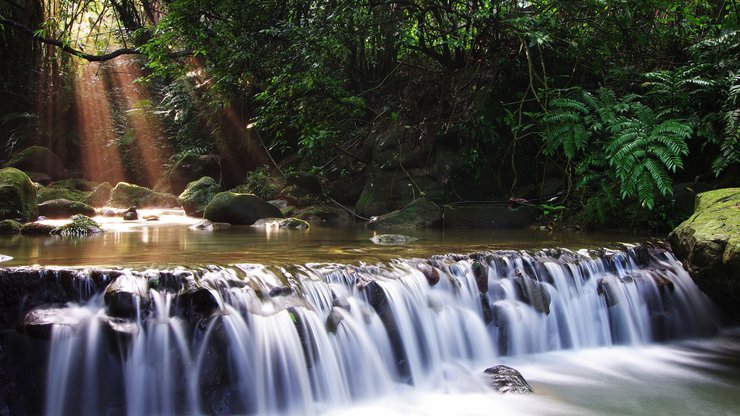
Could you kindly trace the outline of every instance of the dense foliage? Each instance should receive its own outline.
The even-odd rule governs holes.
[[[144,54],[147,82],[156,91],[151,110],[162,118],[175,152],[212,152],[218,141],[244,140],[224,132],[223,109],[233,110],[242,126],[257,133],[270,154],[289,167],[292,154],[302,157],[292,168],[326,173],[363,174],[395,162],[411,177],[401,161],[415,148],[448,155],[450,165],[440,180],[447,189],[442,203],[460,199],[499,199],[517,196],[555,176],[567,184],[554,204],[565,203],[586,224],[666,226],[671,221],[672,197],[677,183],[735,179],[740,161],[740,38],[737,1],[607,0],[568,1],[462,0],[414,1],[388,0],[288,1],[252,0],[115,0],[109,12],[122,28],[118,41]],[[363,144],[378,131],[400,126],[411,132],[398,141],[392,162],[382,161]],[[60,33],[65,43],[76,41],[47,14],[35,29]],[[109,2],[82,2],[85,13],[103,15]],[[439,161],[427,156],[427,166]],[[2,35],[17,37],[6,28]]]

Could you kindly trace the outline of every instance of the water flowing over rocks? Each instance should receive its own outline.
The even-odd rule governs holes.
[[[484,372],[487,382],[491,388],[501,393],[506,393],[523,394],[533,392],[531,387],[524,378],[519,371],[507,366],[500,365],[488,368]]]
[[[73,414],[314,414],[355,401],[387,394],[402,384],[432,386],[450,365],[483,368],[501,356],[621,344],[640,344],[651,341],[713,334],[720,321],[715,309],[668,250],[660,247],[636,246],[615,250],[572,251],[563,249],[535,251],[497,251],[468,254],[453,254],[375,264],[309,264],[278,267],[248,264],[153,270],[17,267],[0,269],[0,342],[28,346],[7,349],[12,355],[5,363],[23,363],[23,372],[9,364],[0,373],[10,375],[0,405],[22,414],[52,413]],[[506,367],[495,367],[486,374],[485,382],[504,392],[528,392],[528,383]],[[603,294],[604,281],[609,281],[609,302]]]

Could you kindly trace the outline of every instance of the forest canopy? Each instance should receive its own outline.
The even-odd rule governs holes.
[[[252,164],[267,163],[267,169],[308,171],[338,182],[398,171],[410,179],[413,196],[424,195],[444,203],[469,200],[500,200],[520,196],[571,212],[583,225],[629,225],[663,228],[678,220],[672,216],[677,190],[712,181],[736,185],[740,158],[740,37],[737,1],[588,0],[584,1],[384,0],[286,1],[259,0],[1,0],[0,13],[0,134],[8,138],[3,156],[41,141],[58,148],[83,147],[85,123],[71,102],[83,98],[70,89],[70,79],[84,77],[91,61],[103,68],[114,68],[118,59],[133,63],[137,75],[125,80],[149,91],[112,107],[106,145],[120,147],[126,159],[137,159],[137,152],[125,152],[133,137],[141,136],[137,123],[157,124],[155,146],[167,150],[164,165],[188,154],[239,152],[244,146],[261,151]]]

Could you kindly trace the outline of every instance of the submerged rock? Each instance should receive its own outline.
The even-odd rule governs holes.
[[[508,393],[521,394],[532,393],[533,391],[531,387],[524,378],[520,372],[510,367],[502,365],[498,365],[493,367],[489,368],[484,371],[488,385],[495,390],[501,393]]]
[[[127,210],[123,212],[122,216],[124,221],[135,221],[139,219],[137,208],[136,206],[132,206],[127,209]]]
[[[95,209],[89,205],[81,202],[78,202],[65,199],[54,199],[43,202],[39,204],[39,214],[50,219],[61,219],[70,217],[77,214],[81,214],[89,217],[95,215]]]
[[[35,220],[38,216],[38,209],[36,188],[28,176],[23,172],[17,169],[11,167],[0,170],[0,219],[8,219]]]
[[[224,222],[233,224],[248,225],[253,225],[258,219],[275,217],[282,218],[283,216],[279,209],[273,205],[252,194],[242,194],[230,192],[222,192],[215,195],[206,207],[204,211],[204,218],[213,222]]]
[[[420,198],[415,200],[403,208],[378,217],[374,217],[367,223],[368,228],[379,229],[415,229],[432,227],[440,224],[442,219],[442,212],[440,207],[435,203],[424,198]]]
[[[207,205],[220,190],[220,185],[214,179],[209,176],[204,176],[196,181],[190,182],[182,193],[178,196],[178,200],[187,214],[191,216],[202,216]]]
[[[416,238],[404,235],[394,234],[378,234],[369,239],[375,244],[380,245],[402,245],[410,243],[419,240]]]
[[[218,222],[212,222],[208,220],[204,220],[190,226],[189,229],[193,230],[202,231],[209,231],[224,230],[232,228],[232,225],[228,223]]]
[[[669,238],[672,248],[677,257],[681,260],[699,287],[736,319],[740,321],[740,277],[737,272],[740,268],[740,188],[729,188],[705,192],[697,195],[694,214],[670,233]]]

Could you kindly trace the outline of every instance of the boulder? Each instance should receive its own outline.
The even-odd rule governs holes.
[[[442,211],[437,204],[424,198],[420,198],[413,201],[402,209],[377,217],[373,217],[367,224],[368,228],[379,229],[417,229],[430,227],[441,224],[442,218]]]
[[[41,307],[30,311],[23,318],[17,327],[18,331],[24,333],[33,338],[47,340],[51,339],[54,326],[64,326],[72,328],[76,328],[80,326],[79,318],[70,312],[68,308]]]
[[[156,192],[148,188],[124,182],[119,182],[111,191],[109,204],[114,207],[120,208],[124,208],[132,206],[136,206],[140,208],[154,207],[161,208],[176,208],[181,207],[176,197],[171,194]]]
[[[84,215],[79,214],[72,217],[72,221],[64,225],[58,227],[53,230],[51,234],[56,234],[65,237],[76,237],[85,236],[91,234],[102,233],[103,231],[99,224],[90,218]]]
[[[84,202],[92,206],[97,207],[101,207],[107,205],[110,199],[110,195],[113,188],[111,184],[107,182],[103,182],[96,187],[84,198]]]
[[[95,215],[95,209],[85,203],[67,200],[68,199],[55,199],[40,203],[38,206],[39,210],[39,215],[52,219],[62,219],[72,217],[73,215],[80,214],[90,217]]]
[[[37,222],[24,223],[21,229],[21,235],[50,235],[54,231],[56,227],[50,225]]]
[[[82,201],[86,198],[86,193],[77,189],[64,187],[55,183],[51,185],[39,187],[37,191],[37,200],[39,203],[56,199],[66,199],[72,201]]]
[[[132,275],[124,274],[119,276],[108,285],[104,295],[104,299],[107,306],[109,316],[123,318],[134,318],[148,307],[150,301],[150,297],[148,287],[148,282],[144,279]]]
[[[487,369],[484,372],[488,385],[495,390],[501,393],[505,393],[524,394],[533,392],[532,388],[529,385],[520,372],[510,367],[502,365],[498,365]]]
[[[515,276],[514,278],[519,296],[537,312],[549,315],[550,311],[551,295],[544,284],[530,277],[518,270],[515,270]]]
[[[36,189],[29,177],[23,172],[15,168],[10,168],[0,169],[0,220],[7,219],[35,220],[38,216],[38,209]]]
[[[132,206],[122,213],[123,219],[125,221],[135,221],[139,219],[137,208],[134,206]]]
[[[13,167],[24,171],[37,172],[41,172],[46,174],[54,180],[65,178],[65,170],[63,165],[61,159],[48,148],[41,146],[31,146],[12,156],[9,161],[4,165],[7,167]]]
[[[7,219],[0,221],[0,234],[18,234],[21,232],[22,226],[20,223],[14,220]]]
[[[224,222],[232,224],[247,225],[252,225],[259,219],[272,217],[283,218],[283,215],[278,208],[254,195],[250,194],[242,194],[230,192],[222,192],[215,195],[205,208],[204,213],[204,218],[213,222]]]
[[[740,277],[737,272],[740,268],[740,188],[727,188],[701,193],[696,198],[694,214],[669,234],[669,241],[674,252],[695,280],[696,284],[736,320],[740,320]]]
[[[349,225],[354,223],[353,217],[345,210],[341,208],[327,205],[315,205],[296,211],[291,215],[294,217],[303,220],[315,225],[323,224],[334,225]]]
[[[196,181],[190,182],[182,193],[178,196],[178,200],[187,214],[191,216],[202,216],[203,212],[210,201],[220,190],[220,186],[214,179],[209,176],[204,176]]]
[[[42,172],[27,172],[29,171],[25,172],[34,183],[37,183],[46,186],[50,185],[53,181],[51,177],[48,175]]]

